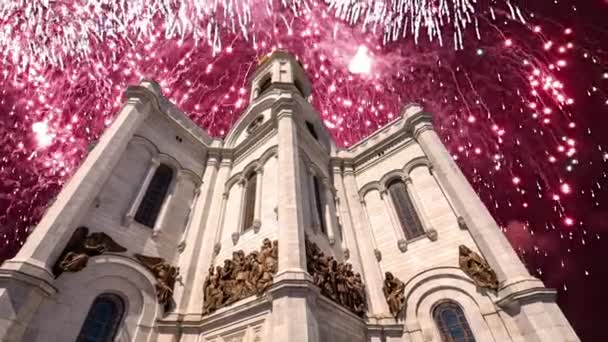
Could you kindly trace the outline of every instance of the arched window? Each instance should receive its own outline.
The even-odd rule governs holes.
[[[243,225],[242,229],[246,230],[252,227],[254,220],[255,204],[256,198],[257,176],[255,172],[251,172],[246,181],[245,188],[244,204]]]
[[[173,177],[173,170],[168,166],[164,164],[158,165],[158,167],[148,187],[135,216],[135,221],[152,228],[154,226],[162,205],[166,196]]]
[[[325,220],[325,215],[324,204],[322,201],[323,197],[321,195],[321,186],[317,177],[313,175],[313,181],[314,193],[316,205],[316,209],[321,231],[325,234],[327,233],[326,225]]]
[[[388,184],[388,191],[396,210],[399,221],[407,239],[411,239],[423,235],[424,233],[421,223],[408,193],[405,183],[400,179],[395,179]]]
[[[77,342],[108,342],[113,341],[123,318],[125,308],[124,303],[121,298],[113,294],[100,294],[94,301],[88,313],[78,336]]]
[[[433,316],[439,330],[442,342],[476,342],[468,323],[460,306],[453,302],[443,302],[434,309]]]
[[[264,78],[260,83],[258,96],[260,96],[269,89],[272,84],[272,79],[270,74],[269,74],[264,77]]]

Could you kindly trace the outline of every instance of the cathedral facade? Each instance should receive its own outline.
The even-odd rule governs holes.
[[[164,97],[158,84],[148,80],[127,89],[125,105],[44,215],[17,255],[0,266],[0,341],[142,341],[183,342],[334,341],[415,342],[530,341],[547,342],[579,340],[555,301],[556,292],[531,276],[434,131],[431,115],[416,103],[405,106],[400,116],[350,148],[337,148],[308,99],[312,88],[301,65],[288,53],[277,51],[261,62],[251,79],[250,105],[224,139],[210,137]]]

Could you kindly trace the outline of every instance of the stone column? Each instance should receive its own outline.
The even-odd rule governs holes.
[[[178,245],[178,251],[183,252],[187,243],[185,242],[188,240],[189,236],[190,229],[192,225],[192,218],[195,205],[199,198],[201,190],[200,185],[195,184],[195,188],[193,192],[193,197],[191,201],[189,206],[188,213],[185,224],[185,228],[180,241]]]
[[[241,232],[248,228],[244,226],[244,219],[245,207],[248,203],[245,203],[246,197],[245,199],[246,194],[247,180],[243,177],[241,177],[238,182],[239,189],[240,193],[239,196],[240,198],[239,209],[237,226],[233,232],[232,231],[231,237],[233,244],[236,245],[239,239]],[[224,216],[225,214],[225,208],[224,210]]]
[[[410,131],[432,164],[437,178],[446,190],[447,194],[453,201],[457,211],[464,217],[471,233],[480,250],[497,273],[500,280],[513,280],[519,278],[530,278],[530,275],[502,232],[488,210],[453,160],[450,154],[433,128],[431,115],[424,112],[422,106],[412,105],[405,108],[403,113],[406,123],[406,129]]]
[[[391,197],[386,188],[382,188],[380,191],[380,196],[384,204],[395,233],[397,240],[397,246],[402,253],[407,252],[407,238],[404,231],[400,221],[396,213],[396,209]],[[367,214],[367,208],[366,211]]]
[[[198,306],[195,312],[200,313],[203,301],[202,285],[204,281],[198,270],[202,267],[198,265],[203,261],[203,236],[205,232],[204,228],[206,221],[209,216],[209,210],[215,178],[217,174],[218,158],[217,154],[210,154],[207,159],[206,167],[203,175],[201,184],[197,189],[198,194],[193,202],[191,216],[189,224],[184,236],[183,250],[179,257],[179,264],[182,281],[177,283],[174,296],[177,306],[175,312],[182,315],[190,313],[188,305],[191,299],[198,302]],[[211,244],[208,244],[208,250],[212,249]]]
[[[381,253],[378,247],[374,232],[373,233],[373,228],[371,224],[371,220],[369,214],[366,201],[363,197],[359,197],[359,202],[363,211],[364,216],[365,220],[363,224],[369,232],[370,237],[371,237],[370,241],[373,248],[374,254],[377,261],[380,262],[382,258]],[[404,238],[398,240],[406,242]]]
[[[203,179],[203,186],[202,193],[207,194],[205,201],[197,205],[197,211],[200,215],[199,234],[200,242],[194,246],[197,252],[193,252],[193,260],[195,260],[195,267],[191,267],[192,279],[191,293],[188,303],[188,315],[194,318],[199,319],[202,312],[204,296],[202,289],[204,280],[207,276],[209,267],[213,265],[213,259],[219,252],[220,247],[218,234],[221,234],[221,228],[217,225],[221,215],[221,208],[225,206],[223,202],[223,196],[225,188],[225,183],[229,176],[232,165],[231,160],[227,158],[222,159],[221,164],[219,155],[213,155],[208,158],[207,167],[210,171],[210,175],[206,173]]]
[[[141,185],[134,200],[125,217],[124,225],[128,227],[132,223],[143,198],[156,171],[160,164],[160,161],[155,157],[153,157],[150,162],[150,166],[148,172]]]
[[[335,204],[335,197],[333,187],[328,179],[324,179],[323,182],[325,193],[325,221],[327,229],[327,234],[330,245],[334,245],[336,237],[337,227],[337,220]]]
[[[340,165],[333,165],[332,169],[334,177],[334,182],[336,187],[338,200],[338,208],[342,221],[343,247],[343,251],[348,262],[352,264],[355,271],[360,272],[364,280],[366,278],[362,266],[361,256],[359,252],[358,242],[353,227],[353,221],[349,203],[345,189]]]
[[[279,224],[279,273],[289,272],[306,273],[306,259],[304,245],[304,234],[302,212],[302,200],[300,187],[301,171],[298,166],[299,156],[296,125],[291,108],[282,110],[277,114],[278,126],[278,169],[282,173],[278,180],[278,192],[279,204],[278,208]]]
[[[254,211],[253,229],[256,234],[261,226],[262,209],[262,205],[263,195],[262,197],[263,189],[263,170],[262,165],[256,169],[256,195]]]
[[[524,339],[532,341],[578,341],[576,335],[555,303],[555,291],[544,287],[541,281],[531,276],[485,206],[454,161],[433,128],[431,115],[424,112],[420,105],[411,105],[404,108],[402,114],[405,120],[405,127],[414,137],[432,164],[436,178],[451,199],[456,212],[462,215],[459,224],[466,227],[484,257],[496,272],[501,283],[501,287],[495,301],[497,305],[517,317],[516,321],[520,331],[524,332]]]
[[[294,111],[296,107],[293,102],[278,102],[275,108],[278,125],[278,168],[281,172],[278,182],[278,224],[279,228],[278,251],[278,271],[268,295],[272,302],[272,339],[278,341],[288,341],[301,342],[308,341],[315,342],[319,341],[319,328],[315,306],[317,294],[314,290],[311,277],[306,270],[305,239],[303,222],[301,181],[302,171],[299,165],[299,156],[297,136],[297,125]]]
[[[84,160],[76,172],[62,190],[56,199],[15,257],[4,262],[0,269],[0,341],[20,341],[25,329],[36,312],[44,297],[51,295],[56,291],[53,286],[54,280],[51,271],[52,266],[56,261],[82,217],[88,212],[93,201],[109,177],[122,156],[134,134],[151,112],[158,109],[158,100],[161,95],[159,86],[153,82],[145,81],[138,86],[130,86],[126,92],[127,100],[112,124],[104,133],[95,147]]]
[[[365,209],[360,201],[358,190],[353,167],[349,165],[344,165],[343,179],[347,196],[348,204],[352,211],[353,219],[353,225],[356,238],[361,256],[362,263],[362,267],[365,277],[365,283],[368,295],[369,307],[368,316],[381,317],[390,317],[389,309],[383,294],[382,288],[384,279],[373,244],[373,237],[369,226],[364,222],[369,222],[366,217]]]
[[[426,236],[432,241],[436,241],[438,236],[437,237],[437,232],[432,226],[429,217],[426,213],[424,206],[419,196],[415,185],[410,177],[404,177],[404,182],[406,186],[407,192],[414,208],[420,220],[424,230]]]
[[[315,232],[319,232],[321,229],[321,224],[320,220],[321,220],[318,210],[314,179],[315,175],[315,171],[310,165],[306,174],[306,181],[305,183],[308,187],[308,193],[310,198],[309,201],[311,209],[312,221],[312,227]]]

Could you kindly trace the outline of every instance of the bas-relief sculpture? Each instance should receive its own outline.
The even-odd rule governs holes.
[[[483,288],[488,288],[497,291],[499,286],[496,274],[487,262],[481,256],[464,245],[459,245],[459,267],[475,282],[476,286]]]
[[[139,254],[135,254],[136,259],[148,269],[152,272],[157,282],[155,286],[156,288],[157,299],[160,304],[164,306],[165,312],[169,311],[171,307],[175,282],[179,273],[179,268],[173,266],[160,257],[152,257]]]
[[[222,307],[230,305],[237,301],[253,295],[260,295],[264,293],[273,282],[274,276],[278,270],[278,241],[271,242],[269,239],[264,239],[260,251],[253,251],[247,255],[241,250],[233,252],[232,259],[226,259],[223,266],[211,267],[203,285],[204,296],[203,315],[207,315]]]
[[[89,234],[89,229],[86,227],[80,227],[75,230],[63,251],[53,267],[53,274],[57,277],[64,272],[77,272],[85,268],[88,263],[89,258],[103,254],[107,252],[114,253],[118,253],[125,252],[127,249],[118,244],[108,235],[102,232],[94,232]]]
[[[385,278],[383,288],[383,292],[385,297],[391,313],[396,320],[403,311],[405,307],[405,296],[404,292],[405,288],[405,284],[400,280],[394,276],[391,272],[385,272]]]
[[[315,243],[311,242],[306,238],[305,243],[307,262],[307,269],[313,278],[314,284],[320,288],[322,294],[348,309],[362,318],[367,310],[367,304],[365,291],[365,287],[362,281],[361,275],[352,271],[352,265],[348,263],[338,262],[331,256],[326,256]]]

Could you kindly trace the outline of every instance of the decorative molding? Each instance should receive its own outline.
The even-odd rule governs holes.
[[[348,248],[344,248],[346,249],[343,249],[343,253],[345,260],[346,260],[350,259],[350,250]]]
[[[251,227],[256,234],[260,231],[261,225],[261,221],[259,219],[255,219],[253,222]]]
[[[397,243],[399,250],[403,253],[405,253],[407,250],[407,244],[408,246],[407,240],[403,239],[399,239],[401,240],[398,240],[398,245]]]
[[[458,225],[461,230],[468,230],[468,226],[463,216],[458,216],[457,221]]]
[[[438,234],[436,230],[432,228],[425,231],[426,235],[431,241],[436,241],[438,238]]]
[[[377,261],[380,262],[382,259],[382,255],[380,250],[376,249],[374,249],[374,254]]]
[[[238,232],[234,232],[231,234],[231,238],[234,246],[235,245],[239,242],[238,241],[240,236],[240,233]]]

